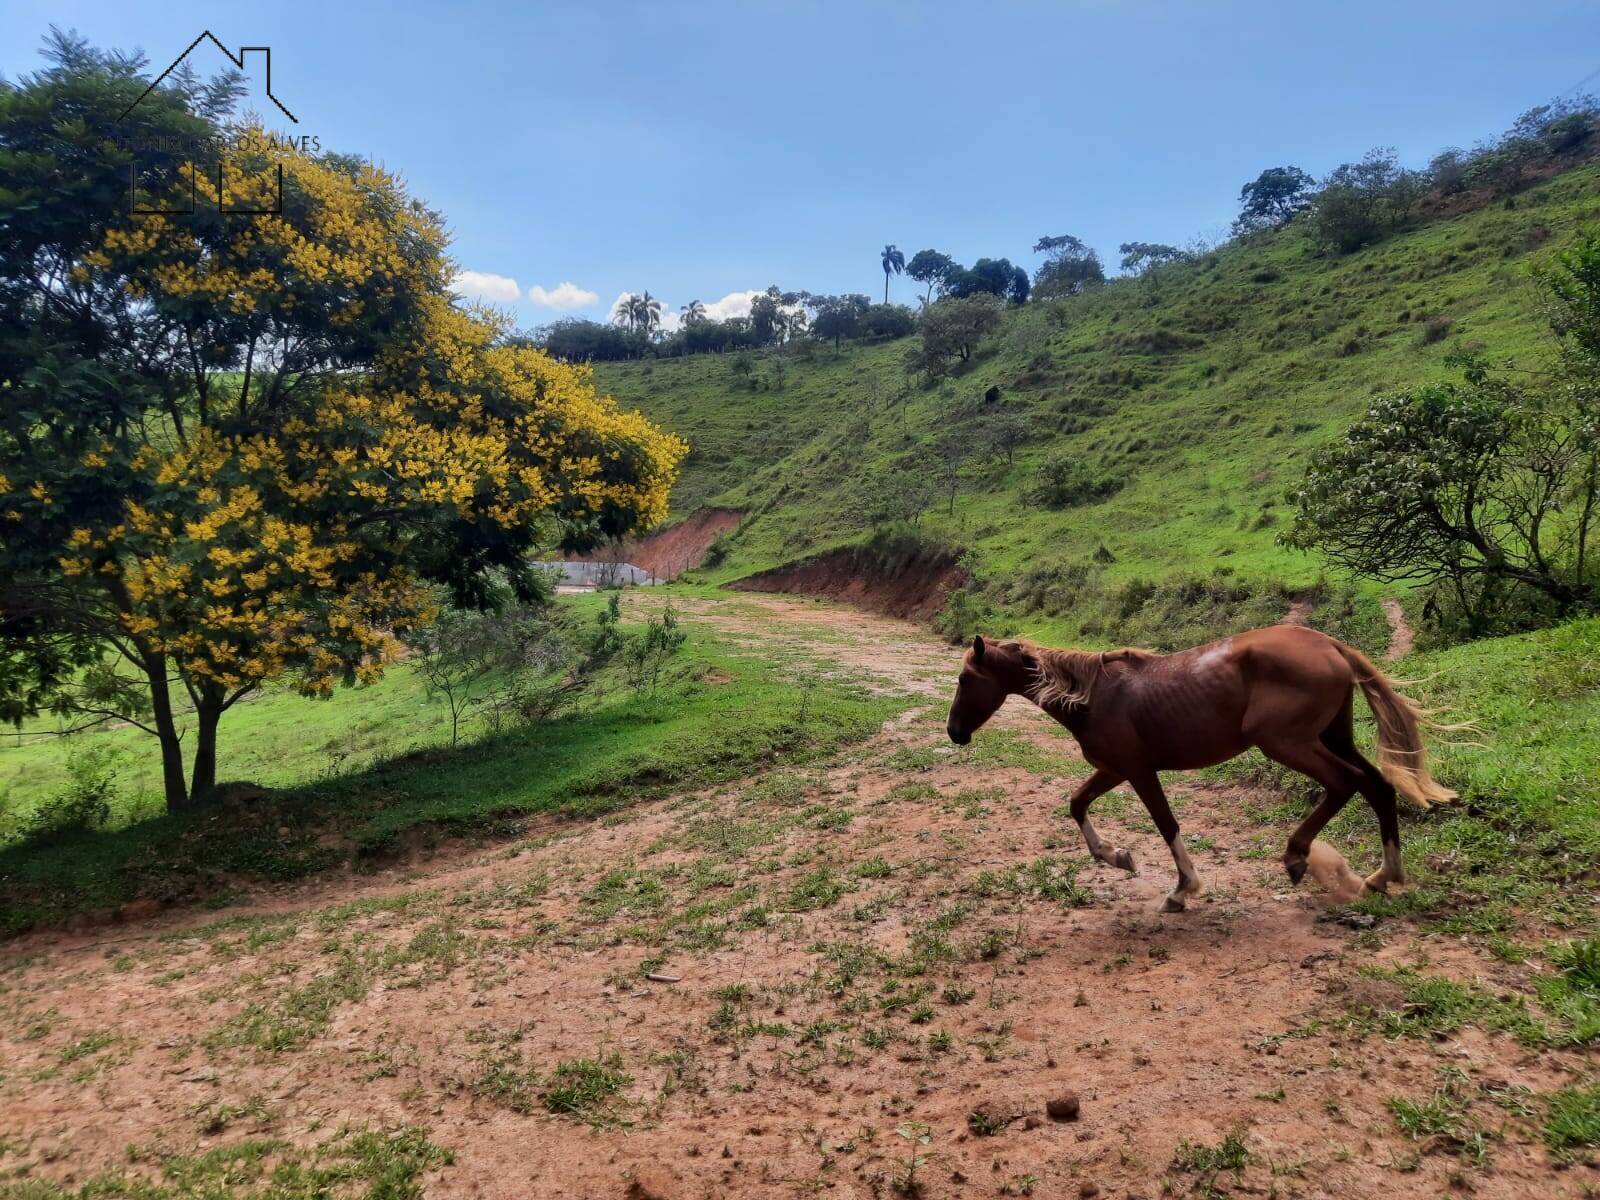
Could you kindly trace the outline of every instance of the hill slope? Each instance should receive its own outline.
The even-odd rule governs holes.
[[[1317,446],[1338,435],[1375,394],[1452,374],[1445,355],[1462,345],[1531,363],[1547,354],[1528,264],[1600,214],[1600,167],[1588,166],[1549,180],[1504,202],[1430,223],[1343,258],[1316,257],[1294,229],[1235,244],[1153,278],[1123,280],[1087,296],[1013,310],[964,373],[930,388],[906,377],[901,364],[907,344],[790,347],[746,360],[726,355],[597,366],[598,383],[688,437],[694,448],[673,503],[680,515],[708,502],[742,510],[747,519],[709,578],[721,582],[871,535],[875,494],[912,470],[910,461],[951,418],[952,408],[1000,385],[1000,410],[1026,417],[1032,437],[1013,457],[966,474],[951,512],[941,498],[922,517],[919,531],[963,551],[974,576],[966,602],[1026,622],[1029,630],[1151,634],[1177,610],[1162,603],[1161,586],[1198,578],[1225,581],[1214,601],[1282,609],[1284,591],[1308,588],[1320,575],[1316,560],[1274,543],[1292,492]],[[1084,462],[1119,489],[1101,500],[1053,511],[1027,498],[1041,463],[1055,454]],[[1369,596],[1358,619],[1372,637],[1382,629]]]

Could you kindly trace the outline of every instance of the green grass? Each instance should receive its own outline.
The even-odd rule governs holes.
[[[160,816],[115,830],[76,834],[45,846],[0,848],[0,936],[79,912],[108,909],[135,897],[176,898],[221,892],[227,881],[291,879],[347,861],[380,861],[402,849],[402,839],[413,834],[510,834],[535,813],[592,818],[647,798],[749,776],[776,763],[809,761],[868,736],[908,702],[824,678],[805,692],[782,658],[758,658],[722,643],[704,626],[692,625],[690,640],[655,694],[634,692],[613,678],[585,708],[557,720],[452,749],[436,745],[328,779],[306,778],[299,787],[224,811]],[[266,733],[224,726],[225,744]],[[316,711],[319,703],[293,699],[301,710]],[[286,746],[293,737],[281,731],[274,735]]]
[[[1550,1097],[1549,1112],[1544,1128],[1545,1141],[1552,1151],[1563,1156],[1571,1155],[1577,1150],[1600,1148],[1600,1085],[1561,1090]]]
[[[38,1180],[0,1180],[0,1200],[89,1200],[106,1196],[142,1200],[188,1200],[195,1197],[233,1197],[239,1200],[317,1200],[334,1194],[356,1200],[416,1200],[423,1195],[423,1177],[453,1161],[453,1154],[430,1141],[424,1128],[385,1132],[348,1129],[315,1147],[303,1148],[277,1138],[250,1138],[189,1155],[130,1147],[129,1153],[136,1166],[149,1165],[150,1171],[110,1172],[92,1177],[78,1187]]]
[[[701,575],[717,582],[869,536],[870,484],[943,424],[948,406],[999,384],[1004,407],[1032,421],[1034,444],[965,483],[952,515],[936,504],[922,519],[923,533],[964,549],[986,604],[1009,629],[1046,639],[1189,636],[1156,617],[1181,579],[1209,583],[1218,569],[1240,596],[1184,597],[1178,612],[1216,606],[1207,623],[1238,627],[1281,616],[1285,602],[1273,589],[1311,587],[1320,577],[1316,559],[1275,544],[1291,510],[1286,502],[1319,445],[1339,435],[1375,394],[1452,375],[1444,357],[1463,342],[1531,365],[1549,356],[1529,266],[1598,215],[1600,168],[1590,166],[1555,177],[1504,202],[1424,225],[1345,257],[1316,257],[1295,229],[1233,245],[1152,279],[1126,280],[1073,300],[1014,309],[965,374],[927,390],[902,373],[905,342],[769,352],[756,358],[757,391],[739,379],[731,355],[597,365],[598,384],[689,438],[693,448],[673,503],[680,512],[711,501],[747,514],[725,560]],[[1102,500],[1056,512],[1025,497],[1038,464],[1059,453],[1125,479],[1125,486]],[[1359,643],[1385,636],[1370,597],[1347,614],[1331,601],[1313,620],[1333,622]],[[1452,317],[1451,338],[1429,345],[1420,331],[1431,316]],[[774,365],[782,354],[786,364],[780,391]]]
[[[342,689],[326,700],[307,700],[286,687],[275,687],[235,707],[225,718],[219,748],[219,780],[249,780],[268,787],[294,786],[316,778],[359,769],[409,750],[442,746],[449,742],[448,716],[442,701],[428,700],[425,684],[414,668],[398,663],[374,686]],[[117,794],[108,828],[120,828],[160,814],[163,808],[159,758],[153,737],[129,726],[66,738],[32,736],[56,729],[53,721],[36,721],[0,735],[0,827],[67,785],[69,756],[92,741],[114,754]],[[479,731],[469,725],[469,737]]]

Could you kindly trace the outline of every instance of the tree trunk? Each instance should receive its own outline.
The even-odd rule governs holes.
[[[196,710],[197,724],[197,737],[190,794],[190,805],[198,805],[204,802],[216,786],[216,743],[218,726],[224,709],[221,697],[204,694]]]
[[[187,807],[190,796],[185,782],[182,747],[176,728],[166,676],[166,662],[163,654],[146,654],[143,663],[151,691],[152,717],[161,751],[164,796],[168,812],[176,812]]]

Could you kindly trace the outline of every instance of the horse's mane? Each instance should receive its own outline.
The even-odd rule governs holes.
[[[1035,661],[1034,673],[1037,683],[1032,699],[1042,709],[1058,707],[1067,711],[1087,710],[1094,686],[1099,679],[1107,663],[1121,661],[1143,662],[1159,657],[1148,651],[1127,647],[1110,651],[1098,652],[1048,648],[1024,641],[1020,645]]]

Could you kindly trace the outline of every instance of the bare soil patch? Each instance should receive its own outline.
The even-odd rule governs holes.
[[[870,613],[928,621],[943,607],[947,593],[967,580],[966,573],[950,555],[934,550],[920,552],[887,573],[871,555],[853,547],[828,552],[730,583],[734,590],[812,595],[845,602]]]

